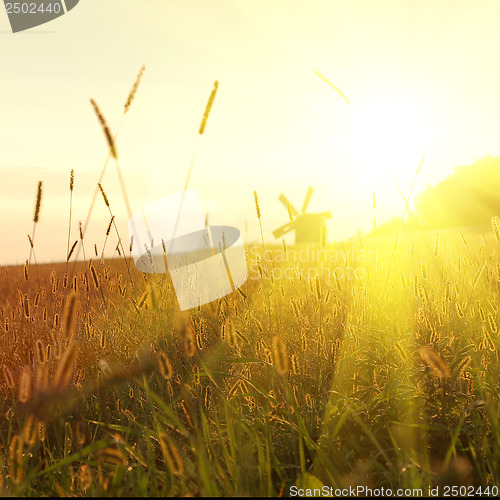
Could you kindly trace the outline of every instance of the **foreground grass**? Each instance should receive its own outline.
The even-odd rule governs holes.
[[[463,235],[455,230],[444,237],[432,234],[373,240],[319,248],[248,248],[250,278],[240,292],[181,315],[168,277],[139,274],[124,259],[79,265],[65,276],[65,265],[2,269],[0,321],[2,378],[0,476],[4,493],[19,495],[288,495],[292,485],[345,487],[353,484],[394,489],[452,485],[492,486],[500,484],[499,363],[498,313],[500,274],[499,244],[492,233]]]

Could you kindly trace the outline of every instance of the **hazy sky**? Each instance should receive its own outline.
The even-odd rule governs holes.
[[[477,157],[500,154],[499,118],[500,114],[500,1],[346,0],[342,1],[254,0],[82,0],[75,9],[55,21],[23,33],[12,34],[4,8],[0,6],[1,113],[0,128],[0,263],[22,263],[27,258],[37,183],[44,181],[44,195],[35,244],[38,261],[64,260],[66,251],[70,170],[75,169],[73,241],[77,234],[77,222],[85,218],[93,189],[107,154],[105,141],[89,103],[91,96],[98,101],[112,128],[117,127],[128,91],[142,63],[148,66],[136,100],[123,123],[117,145],[133,209],[182,189],[193,150],[201,116],[215,78],[220,81],[219,91],[198,154],[191,181],[212,223],[231,224],[243,230],[247,219],[249,239],[259,236],[252,191],[259,193],[266,239],[272,241],[271,231],[288,220],[286,210],[276,199],[282,191],[300,209],[308,184],[316,188],[309,211],[330,210],[334,216],[328,228],[330,239],[345,238],[372,226],[372,191],[377,193],[377,219],[381,222],[402,212],[402,202],[388,170],[407,193],[422,153],[427,155],[416,190],[447,177],[456,165],[471,164]],[[123,235],[127,235],[127,217],[113,163],[103,182]],[[89,245],[95,241],[101,248],[109,218],[99,197],[88,237]],[[326,76],[349,98],[349,104],[314,74],[313,67]]]

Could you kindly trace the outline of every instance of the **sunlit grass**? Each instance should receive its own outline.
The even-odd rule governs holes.
[[[397,232],[329,244],[324,227],[319,245],[271,245],[264,237],[265,216],[253,192],[261,239],[258,245],[247,244],[248,281],[230,295],[192,310],[180,312],[169,274],[144,274],[135,270],[127,244],[116,245],[117,259],[104,259],[111,230],[121,243],[112,207],[100,182],[96,185],[111,216],[102,248],[87,240],[81,224],[78,242],[84,262],[69,262],[74,251],[68,230],[67,262],[56,265],[31,264],[42,193],[39,183],[29,257],[24,267],[1,268],[0,290],[0,486],[3,493],[17,495],[157,496],[190,495],[289,495],[291,486],[340,488],[359,486],[396,489],[452,486],[493,487],[500,483],[500,432],[498,397],[500,379],[498,317],[500,285],[499,218],[485,231],[455,229],[411,233],[398,221]],[[114,137],[103,118],[101,122],[113,158],[118,158]],[[202,136],[218,83],[212,92],[197,136]],[[73,172],[70,178],[70,196],[73,200]],[[188,184],[198,145],[187,175]],[[135,97],[139,78],[130,95]]]
[[[14,380],[3,374],[2,435],[4,491],[16,494],[52,493],[111,494],[278,494],[312,474],[327,485],[366,484],[389,487],[421,487],[458,481],[462,484],[493,485],[497,482],[500,435],[498,416],[498,335],[499,251],[494,235],[453,234],[440,237],[438,253],[435,234],[401,235],[387,285],[387,267],[393,247],[393,239],[370,239],[308,250],[308,259],[295,248],[272,247],[263,255],[261,246],[248,248],[250,278],[241,291],[186,314],[179,313],[169,278],[133,272],[136,299],[123,260],[111,261],[95,267],[96,279],[87,285],[88,267],[78,266],[75,280],[64,278],[64,266],[39,266],[42,296],[30,273],[27,282],[22,268],[4,269],[1,361]],[[70,387],[60,381],[68,345],[61,309],[72,287],[77,289],[79,304],[76,314],[76,359],[74,367],[66,359]],[[19,396],[25,370],[33,374],[29,398]],[[30,281],[28,316],[20,298]],[[48,381],[39,382],[48,371]]]

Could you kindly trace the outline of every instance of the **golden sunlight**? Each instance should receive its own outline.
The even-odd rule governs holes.
[[[388,98],[386,99],[376,99],[366,104],[353,105],[352,118],[351,146],[358,164],[362,166],[363,172],[368,178],[384,179],[384,184],[389,177],[388,172],[393,173],[399,181],[406,185],[413,177],[419,162],[424,152],[428,150],[434,135],[430,118],[419,103],[408,99]]]

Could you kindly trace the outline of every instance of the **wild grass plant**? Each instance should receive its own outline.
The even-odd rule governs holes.
[[[304,260],[292,245],[247,244],[249,279],[242,288],[219,300],[181,313],[168,274],[144,274],[135,270],[127,244],[118,244],[119,257],[104,260],[104,247],[92,252],[81,226],[78,242],[85,260],[76,262],[68,234],[67,260],[59,265],[37,264],[38,277],[34,276],[30,266],[1,268],[0,290],[0,486],[4,494],[77,496],[256,495],[287,496],[294,485],[343,487],[362,485],[374,488],[424,488],[449,485],[489,488],[500,485],[500,379],[498,317],[500,286],[499,222],[494,218],[491,232],[399,233],[396,238],[364,238],[344,243],[328,243],[325,230],[318,248],[323,258]],[[123,242],[100,178],[97,187],[111,214],[105,242],[114,228],[118,242]],[[101,119],[112,157],[117,158],[115,136]],[[254,192],[259,225],[266,220]],[[41,205],[37,203],[31,250]]]

